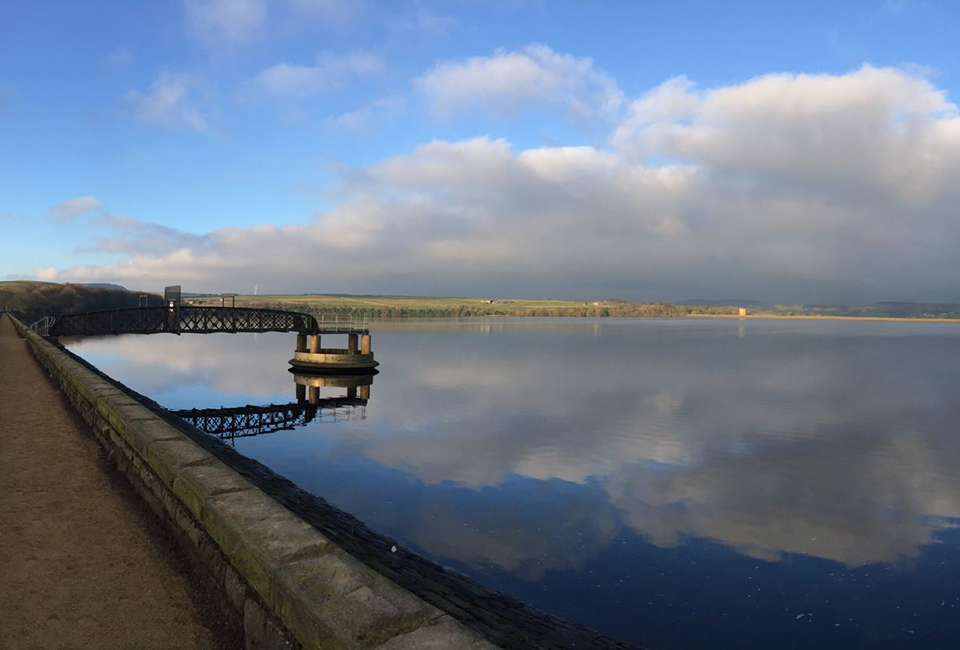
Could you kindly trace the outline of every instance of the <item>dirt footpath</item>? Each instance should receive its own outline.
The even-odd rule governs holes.
[[[218,633],[216,616],[205,602],[201,588],[186,577],[172,540],[165,537],[161,525],[124,480],[108,463],[96,440],[75,421],[65,401],[35,360],[7,317],[0,314],[0,649],[9,650],[24,648],[220,648],[230,641]]]

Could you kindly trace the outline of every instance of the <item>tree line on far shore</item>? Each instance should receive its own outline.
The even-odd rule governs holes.
[[[737,308],[732,306],[696,306],[676,305],[664,302],[644,303],[632,303],[612,300],[597,304],[528,307],[506,303],[497,303],[369,306],[323,305],[307,302],[267,300],[245,301],[243,306],[279,309],[311,314],[318,319],[338,318],[348,320],[361,318],[376,319],[498,317],[681,317],[695,315],[728,315],[737,313]],[[130,291],[73,284],[26,282],[0,282],[0,312],[7,309],[28,323],[41,317],[121,308],[138,307],[140,294]],[[150,294],[150,306],[163,306],[163,297]]]
[[[494,305],[468,305],[420,307],[402,306],[359,307],[355,306],[319,306],[307,303],[265,302],[256,306],[311,314],[318,319],[338,318],[348,320],[360,318],[382,319],[495,317],[681,317],[695,315],[731,315],[737,313],[738,308],[730,306],[684,306],[661,302],[653,303],[619,303],[598,305],[504,309]]]
[[[137,307],[139,303],[139,294],[131,291],[87,286],[78,284],[63,284],[39,282],[14,282],[0,282],[0,311],[9,311],[28,324],[35,320],[44,316],[58,317],[64,314]],[[159,295],[149,295],[150,306],[162,306],[164,300]]]

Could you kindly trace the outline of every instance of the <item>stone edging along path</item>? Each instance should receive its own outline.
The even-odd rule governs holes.
[[[395,542],[370,530],[358,520],[194,427],[102,373],[78,357],[13,321],[40,364],[49,372],[140,495],[176,534],[202,574],[223,596],[222,608],[242,626],[246,648],[374,648],[400,650],[419,648],[532,649],[552,650],[585,648],[628,650],[632,646],[545,614],[402,548],[392,552]]]

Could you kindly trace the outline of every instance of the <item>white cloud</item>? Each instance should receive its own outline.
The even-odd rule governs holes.
[[[445,117],[482,107],[502,116],[511,115],[532,104],[552,104],[562,106],[577,118],[616,117],[624,98],[613,79],[595,66],[592,60],[555,52],[545,45],[533,44],[515,51],[499,51],[493,55],[440,63],[414,81],[415,86],[427,99],[433,114]]]
[[[200,109],[200,105],[208,105],[210,101],[210,90],[199,78],[192,75],[161,72],[145,93],[135,90],[128,91],[124,96],[124,100],[135,118],[143,124],[156,127],[202,131],[208,130],[209,111]]]
[[[247,83],[247,94],[265,94],[281,98],[303,98],[330,91],[339,87],[350,78],[365,77],[377,74],[383,69],[383,62],[377,55],[365,53],[341,54],[324,53],[317,55],[312,65],[302,65],[283,62],[266,69]]]
[[[393,96],[379,99],[363,107],[337,115],[327,119],[327,125],[333,128],[342,129],[359,133],[367,133],[375,127],[394,120],[406,109],[406,102],[402,97]]]
[[[542,513],[535,537],[519,535],[511,517],[527,516],[498,501],[495,522],[468,536],[439,533],[444,525],[462,527],[462,518],[437,517],[433,506],[407,528],[407,535],[434,554],[530,572],[546,568],[574,566],[607,543],[620,525],[627,525],[658,546],[674,546],[691,537],[713,539],[750,556],[776,562],[783,554],[805,554],[853,565],[915,558],[960,516],[960,480],[954,470],[959,455],[950,430],[949,386],[941,372],[863,372],[881,364],[873,347],[849,346],[839,355],[835,344],[812,344],[800,352],[788,346],[766,346],[763,355],[739,355],[735,373],[710,371],[729,361],[729,351],[693,355],[682,364],[676,358],[690,352],[685,338],[664,337],[659,346],[624,346],[615,354],[601,354],[595,346],[547,346],[532,350],[514,336],[499,336],[495,344],[503,354],[487,355],[484,348],[437,355],[431,338],[412,334],[403,347],[390,350],[392,381],[410,390],[378,391],[375,379],[372,399],[395,421],[389,436],[376,426],[327,430],[324,455],[362,455],[378,464],[408,473],[428,484],[451,482],[476,490],[494,489],[510,476],[579,483],[584,489],[565,489],[563,517]],[[168,391],[186,376],[215,387],[228,404],[246,404],[249,395],[293,397],[293,382],[287,373],[257,373],[288,350],[290,338],[244,335],[244,355],[232,355],[235,339],[189,337],[145,346],[135,337],[79,341],[73,349],[84,356],[108,349],[122,379],[141,392]],[[587,359],[604,381],[590,389],[569,367]],[[454,427],[430,406],[468,402],[477,407],[457,413]],[[563,535],[574,527],[581,532],[615,515],[598,538]],[[612,322],[598,326],[615,337],[625,325]],[[617,403],[603,425],[593,414]],[[589,326],[566,323],[571,333]]]
[[[184,0],[185,17],[191,33],[201,42],[210,47],[230,47],[243,44],[254,38],[265,22],[267,15],[267,3],[263,0]]]
[[[91,211],[101,211],[103,207],[100,201],[92,195],[76,197],[63,201],[51,207],[48,212],[49,216],[54,219],[60,221],[65,221]]]
[[[55,281],[59,279],[59,271],[54,267],[35,267],[33,271],[32,277],[37,280],[42,281]]]
[[[824,302],[896,299],[953,300],[960,289],[960,260],[954,251],[960,232],[954,209],[960,196],[953,179],[960,177],[960,119],[942,91],[913,70],[864,68],[842,75],[769,75],[741,84],[700,92],[687,79],[672,80],[635,101],[607,147],[550,147],[516,150],[506,141],[482,137],[454,142],[436,141],[365,168],[345,171],[339,188],[340,206],[295,226],[224,229],[173,252],[132,254],[116,266],[66,270],[71,279],[116,280],[181,276],[201,290],[218,288],[225,278],[249,284],[268,281],[293,292],[317,289],[316,276],[332,291],[437,293],[451,295],[610,296],[640,299],[749,296]],[[301,259],[314,259],[312,278],[303,275]],[[263,260],[254,270],[245,260]]]
[[[110,231],[110,235],[97,239],[92,246],[79,248],[80,252],[100,252],[129,254],[134,252],[142,254],[164,254],[183,249],[202,249],[206,244],[206,237],[183,232],[167,226],[118,215],[104,214],[94,221],[96,225]]]
[[[685,78],[672,79],[631,104],[628,117],[612,137],[616,147],[644,155],[673,156],[723,171],[787,183],[799,188],[807,186],[821,195],[829,189],[859,200],[861,194],[878,192],[921,200],[949,187],[960,160],[957,145],[960,129],[956,106],[947,100],[946,95],[916,70],[864,67],[845,75],[770,74],[743,83],[700,92]]]

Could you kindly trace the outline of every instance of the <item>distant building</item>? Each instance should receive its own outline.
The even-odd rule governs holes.
[[[739,308],[739,317],[741,318],[745,318],[747,314],[747,312],[746,308]]]

